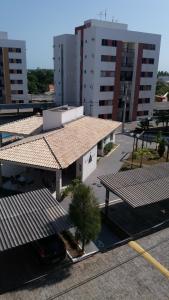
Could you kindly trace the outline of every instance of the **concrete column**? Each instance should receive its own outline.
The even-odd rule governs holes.
[[[106,217],[108,215],[108,211],[109,201],[109,191],[110,190],[106,189],[106,193],[105,204],[105,211]]]
[[[62,181],[62,170],[60,169],[56,171],[56,199],[59,200],[60,200],[61,196]]]

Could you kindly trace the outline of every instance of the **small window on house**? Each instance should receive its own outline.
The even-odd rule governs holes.
[[[82,171],[82,167],[80,163],[79,165],[79,169],[80,173]]]
[[[85,43],[87,43],[87,40],[85,40]]]

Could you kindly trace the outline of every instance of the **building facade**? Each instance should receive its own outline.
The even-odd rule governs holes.
[[[56,90],[58,89],[56,96],[56,100],[57,104],[69,104],[70,99],[74,105],[84,105],[85,110],[85,114],[106,119],[121,120],[124,112],[125,114],[125,119],[129,121],[135,120],[138,118],[144,118],[152,115],[155,92],[161,35],[138,32],[128,30],[127,25],[118,23],[96,20],[89,20],[84,22],[84,25],[75,28],[75,35],[64,35],[54,38],[54,57],[55,79]],[[64,78],[68,77],[69,86]],[[62,46],[62,57],[59,50]],[[66,64],[66,60],[69,60],[70,65]],[[68,98],[70,93],[71,99]]]
[[[15,40],[8,39],[8,36],[6,32],[0,32],[0,104],[21,103],[27,103],[27,81],[26,60],[26,46],[25,41]]]

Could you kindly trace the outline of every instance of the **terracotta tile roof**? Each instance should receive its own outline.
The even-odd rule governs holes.
[[[66,125],[65,124],[64,128],[55,130],[49,132],[34,136],[23,139],[15,143],[13,143],[5,147],[1,148],[0,153],[0,159],[2,160],[25,164],[26,165],[48,168],[53,169],[66,168],[78,159],[87,152],[93,147],[101,140],[120,126],[119,122],[112,121],[89,117],[83,117]]]
[[[43,125],[43,118],[40,116],[33,116],[31,117],[30,117],[16,121],[5,124],[0,126],[0,132],[9,133],[13,134],[26,136],[30,135],[34,133],[40,133],[38,132],[42,131]]]

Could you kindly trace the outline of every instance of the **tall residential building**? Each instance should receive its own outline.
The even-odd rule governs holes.
[[[26,59],[26,46],[25,41],[15,40],[8,39],[8,36],[6,32],[0,32],[0,104],[23,103],[27,102],[27,82]]]
[[[85,110],[85,114],[102,118],[106,118],[116,120],[121,120],[126,106],[126,120],[132,121],[138,118],[147,117],[152,115],[155,92],[160,46],[161,36],[156,34],[145,33],[128,30],[128,25],[112,22],[96,20],[86,20],[83,25],[75,28],[75,34],[67,34],[54,37],[54,65],[55,75],[56,103],[59,105],[67,104],[80,105],[84,105]]]

